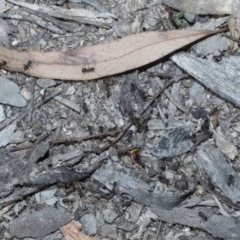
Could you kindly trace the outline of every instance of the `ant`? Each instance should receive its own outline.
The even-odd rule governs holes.
[[[111,95],[111,94],[108,81],[105,79],[104,78],[103,82],[105,86],[105,90],[107,93],[107,94],[108,99]]]
[[[0,68],[3,66],[7,65],[7,62],[3,60],[1,64],[0,62]]]
[[[104,129],[103,128],[101,125],[98,130],[101,134],[102,133]]]
[[[94,70],[94,68],[92,67],[90,68],[83,68],[82,71],[84,73],[89,72],[93,72]]]
[[[233,175],[229,175],[228,180],[228,185],[229,187],[232,183],[233,185],[233,179],[234,179]]]
[[[83,102],[83,107],[82,105],[83,108],[83,110],[86,114],[88,111],[88,110],[87,106],[85,102]]]
[[[87,126],[88,130],[90,135],[93,135],[92,127],[91,126]]]
[[[209,220],[208,219],[206,215],[202,212],[198,212],[198,216],[200,217],[205,221]]]
[[[32,61],[30,59],[25,66],[24,64],[24,69],[25,71],[29,69],[31,67],[32,63]]]

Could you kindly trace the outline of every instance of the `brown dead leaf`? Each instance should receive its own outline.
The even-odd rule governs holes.
[[[162,32],[144,32],[128,36],[119,40],[108,43],[78,48],[74,50],[54,52],[39,52],[35,51],[21,52],[0,46],[0,63],[5,60],[8,64],[3,67],[11,71],[23,72],[30,75],[43,78],[47,78],[67,80],[88,80],[100,78],[111,75],[117,74],[140,67],[155,61],[184,46],[204,37],[215,34],[219,32],[225,31],[225,29],[215,30],[194,31],[188,30],[178,30]],[[24,66],[30,61],[31,61],[30,67],[26,70],[24,70]]]
[[[60,228],[60,232],[61,231],[65,238],[65,240],[99,240],[99,238],[95,237],[90,237],[86,235],[82,232],[80,231],[81,229],[81,224],[79,222],[72,220],[74,221],[72,221],[66,225]]]

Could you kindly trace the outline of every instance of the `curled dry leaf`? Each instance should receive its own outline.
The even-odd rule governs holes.
[[[81,229],[81,224],[79,222],[72,220],[74,221],[72,221],[66,225],[60,228],[60,232],[61,231],[65,238],[65,240],[99,240],[99,238],[95,237],[90,237],[86,235],[82,232],[80,231]]]
[[[73,50],[54,52],[39,52],[35,51],[21,52],[0,46],[0,62],[5,61],[8,63],[3,67],[11,71],[23,72],[30,75],[43,78],[47,78],[67,80],[90,80],[120,73],[137,68],[155,61],[180,48],[188,44],[204,37],[224,31],[226,29],[221,29],[219,30],[190,31],[188,30],[178,30],[163,32],[145,32],[128,36],[122,39],[108,43],[84,47]]]

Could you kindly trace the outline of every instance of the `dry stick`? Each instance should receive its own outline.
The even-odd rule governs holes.
[[[26,16],[16,15],[12,15],[4,13],[0,13],[0,18],[6,18],[20,20],[27,21],[31,23],[33,23],[42,27],[58,34],[64,34],[67,32],[63,30],[62,30],[50,23],[39,19],[33,19],[32,17]]]
[[[229,198],[226,196],[225,196],[219,192],[214,189],[213,189],[203,180],[198,176],[195,176],[196,178],[205,189],[209,192],[215,195],[220,199],[226,204],[237,209],[240,209],[240,205],[239,205],[235,203]]]
[[[90,5],[96,9],[100,12],[104,13],[108,13],[109,11],[102,6],[97,2],[89,0],[71,0],[68,2],[74,2],[85,3]],[[113,20],[113,28],[119,37],[122,37],[122,34],[119,28],[118,23],[116,20]]]
[[[189,109],[184,106],[179,102],[175,100],[171,93],[166,89],[164,92],[165,94],[174,105],[179,109],[185,113],[189,113]],[[160,87],[163,87],[163,83],[159,80],[161,79],[156,79],[157,82]]]
[[[239,39],[232,36],[230,36],[224,33],[222,33],[222,35],[231,40],[236,42],[240,43],[240,40]]]
[[[9,152],[14,152],[16,151],[29,149],[34,147],[39,143],[45,139],[50,135],[46,134],[42,136],[33,144],[30,144],[22,146],[10,147]]]
[[[33,78],[31,80],[31,95],[32,95],[29,108],[28,120],[29,124],[31,122],[34,109],[34,93],[36,80],[37,79]]]
[[[140,111],[139,115],[142,115],[147,109],[155,100],[157,98],[162,94],[162,92],[175,82],[176,82],[183,79],[187,78],[190,76],[187,74],[182,74],[184,75],[177,76],[176,75],[175,80],[172,80],[165,84],[163,88],[156,94],[155,95],[150,101],[149,103],[145,105],[141,112]]]
[[[44,19],[45,20],[50,22],[60,28],[63,29],[68,32],[74,32],[75,30],[74,25],[71,23],[66,22],[62,21],[61,21],[46,14],[32,10],[33,9],[24,8],[24,11],[28,12]]]
[[[103,133],[99,134],[93,134],[85,137],[77,138],[64,139],[60,140],[56,140],[52,141],[52,144],[59,144],[73,142],[77,142],[79,143],[83,141],[90,140],[92,139],[105,137],[110,136],[114,136],[120,133],[120,130],[116,130],[112,132]]]

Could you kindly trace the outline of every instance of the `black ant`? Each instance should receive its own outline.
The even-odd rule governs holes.
[[[83,68],[82,71],[84,73],[89,72],[93,72],[94,70],[94,68],[92,67],[90,68]]]
[[[101,125],[98,130],[101,134],[103,131],[103,127]]]
[[[25,71],[29,69],[31,67],[32,63],[32,61],[30,59],[25,66],[24,64],[24,69]]]
[[[7,65],[7,62],[6,61],[2,61],[2,63],[0,63],[0,68],[3,66]]]
[[[233,185],[233,179],[234,179],[233,175],[229,175],[228,180],[228,185],[229,187],[232,183]]]
[[[209,220],[208,219],[206,215],[202,212],[198,212],[198,216],[200,217],[205,221]]]
[[[88,111],[88,110],[87,106],[85,102],[83,102],[83,107],[82,105],[83,108],[83,110],[86,114]]]
[[[93,135],[92,127],[91,126],[87,126],[88,130],[90,135]]]

